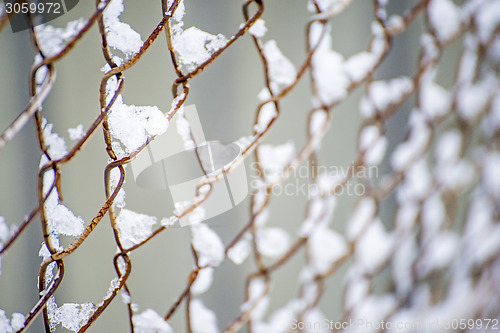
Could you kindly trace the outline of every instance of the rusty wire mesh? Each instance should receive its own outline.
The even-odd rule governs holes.
[[[34,48],[41,59],[32,68],[30,77],[31,97],[29,104],[9,126],[4,126],[0,139],[0,149],[4,148],[29,121],[34,118],[40,150],[47,160],[38,173],[38,206],[26,207],[27,217],[2,245],[1,255],[7,254],[13,243],[22,239],[25,228],[40,217],[45,245],[50,253],[41,264],[39,278],[40,298],[17,330],[23,333],[38,316],[43,316],[46,332],[52,330],[47,305],[63,281],[65,259],[80,247],[103,219],[110,219],[118,252],[113,259],[117,277],[104,301],[94,307],[74,331],[84,332],[96,321],[120,292],[134,296],[126,283],[132,269],[131,253],[156,240],[159,234],[169,232],[170,225],[159,226],[146,239],[128,248],[122,245],[116,219],[120,209],[113,204],[125,179],[125,166],[136,158],[156,137],[151,135],[137,150],[123,156],[117,153],[109,128],[108,115],[126,82],[122,74],[140,62],[154,43],[163,44],[170,52],[170,62],[178,77],[171,86],[174,103],[165,116],[169,122],[176,118],[190,92],[189,80],[201,74],[241,38],[252,38],[270,96],[256,105],[254,129],[245,139],[243,152],[236,162],[225,170],[230,173],[233,166],[254,155],[260,186],[251,193],[251,213],[244,226],[225,247],[225,255],[243,240],[250,240],[255,268],[246,278],[245,302],[232,322],[220,323],[221,331],[280,332],[301,330],[297,324],[312,325],[321,317],[320,304],[328,280],[337,274],[344,275],[342,310],[333,320],[344,323],[352,319],[369,318],[375,322],[422,321],[429,318],[499,319],[500,189],[499,120],[500,104],[498,74],[500,67],[500,25],[485,27],[485,10],[497,10],[492,1],[460,1],[455,4],[467,14],[459,17],[459,25],[449,32],[440,23],[432,6],[448,1],[420,0],[402,12],[386,15],[387,0],[365,1],[373,16],[373,26],[366,51],[357,54],[366,61],[350,59],[354,67],[341,81],[334,77],[325,84],[322,79],[318,52],[331,52],[329,24],[346,11],[353,1],[309,1],[312,13],[301,38],[306,38],[307,48],[292,81],[278,89],[273,83],[271,65],[262,38],[248,32],[265,11],[265,2],[258,0],[243,3],[242,25],[209,59],[188,71],[179,62],[172,38],[172,18],[180,4],[179,0],[164,2],[164,14],[139,51],[119,64],[109,47],[103,14],[109,2],[96,0],[96,9],[57,54],[47,56],[39,44],[35,27],[30,32]],[[93,122],[67,154],[56,158],[50,154],[41,109],[54,84],[57,61],[72,56],[73,49],[94,25],[98,27],[102,41],[102,53],[108,67],[99,84],[99,109]],[[103,129],[103,147],[111,161],[104,167],[106,196],[92,220],[86,221],[84,231],[62,250],[54,243],[44,204],[52,191],[62,195],[60,184],[65,180],[60,166],[73,161],[96,131]],[[273,188],[286,181],[301,164],[313,162],[310,177],[317,190],[305,203],[306,215],[290,222],[301,230],[284,253],[271,261],[263,258],[257,237],[273,196]],[[287,111],[280,103],[298,90],[298,83],[310,79],[313,108],[301,111],[307,116],[307,139],[296,155],[285,163],[277,178],[268,178],[258,145]],[[359,102],[363,120],[359,127],[358,148],[354,161],[340,177],[321,173],[321,150],[330,143],[323,139],[335,117],[336,108],[352,95],[355,90],[364,90]],[[411,75],[381,80],[376,71],[390,55],[394,38],[407,32],[417,22],[422,25],[418,60]],[[297,255],[305,258],[299,288],[284,302],[282,312],[265,318],[255,314],[272,293],[276,273]],[[194,266],[176,300],[163,310],[166,323],[175,315],[185,315],[187,332],[203,332],[189,309],[194,297],[190,291],[201,272],[210,267],[199,265],[196,247],[185,244],[192,251]],[[335,231],[327,225],[332,218],[338,191],[353,178],[366,189],[359,197],[346,222],[346,231]],[[433,80],[442,63],[441,55],[454,42],[462,46],[450,87],[439,87]],[[391,118],[400,113],[404,104],[410,104],[412,109],[405,127],[406,137],[387,154],[385,133]],[[192,204],[172,216],[173,223],[190,214],[210,195],[211,184],[222,179],[223,173],[206,177],[199,185]],[[358,173],[384,161],[392,166],[376,178]],[[131,332],[138,323],[134,318],[133,302],[129,301],[122,320],[129,320]],[[381,218],[381,206],[394,199],[394,214]],[[480,331],[485,329],[467,321],[466,327],[450,327],[456,331]],[[112,170],[120,170],[118,184],[111,184]],[[0,29],[7,26],[8,18],[4,10],[0,18]],[[275,112],[267,119],[259,114],[271,106]],[[116,79],[115,90],[107,92],[107,82]],[[47,268],[55,265],[55,275],[47,280]],[[332,325],[327,331],[355,330]],[[329,95],[329,85],[338,85]],[[324,253],[318,253],[318,244],[324,247]],[[37,78],[43,70],[44,76],[40,82]],[[339,241],[340,250],[331,244]],[[384,331],[380,328],[365,331]]]

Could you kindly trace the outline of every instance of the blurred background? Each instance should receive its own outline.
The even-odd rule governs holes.
[[[200,75],[192,80],[190,93],[185,105],[196,105],[207,140],[230,142],[251,134],[257,102],[257,95],[264,85],[262,66],[250,36],[244,36]],[[98,89],[105,61],[101,51],[99,30],[94,26],[69,55],[56,63],[57,77],[55,85],[43,106],[43,116],[54,125],[54,131],[65,138],[69,148],[74,144],[69,138],[67,130],[81,124],[87,129],[99,112]],[[185,286],[193,263],[190,247],[190,229],[178,227],[164,232],[153,241],[132,254],[132,274],[128,282],[133,300],[142,312],[150,307],[163,316]],[[55,296],[59,305],[68,302],[80,303],[101,301],[115,275],[111,259],[116,251],[109,219],[105,217],[91,236],[74,254],[65,259],[65,277]],[[0,216],[4,216],[8,224],[19,224],[36,205],[36,179],[41,156],[32,120],[0,153]],[[2,259],[2,274],[0,278],[0,306],[9,316],[14,312],[28,313],[37,300],[37,277],[41,259],[38,254],[42,240],[40,222],[38,217],[21,238]],[[63,203],[88,223],[95,215],[105,200],[103,179],[107,156],[100,129],[76,158],[61,168]],[[27,30],[13,34],[7,26],[0,35],[0,130],[4,131],[29,101],[29,72],[35,56]],[[122,93],[125,104],[154,105],[164,112],[168,111],[172,102],[171,85],[175,79],[164,35],[158,40],[140,62],[125,73],[125,85]],[[264,40],[275,39],[282,52],[298,67],[305,57],[305,25],[310,15],[303,0],[274,0],[267,2],[263,17],[268,30]],[[362,88],[356,90],[346,101],[334,109],[330,129],[322,144],[318,160],[325,165],[346,168],[355,159],[360,118],[358,108]],[[239,266],[227,260],[215,272],[213,287],[202,298],[206,306],[214,310],[218,317],[219,328],[224,328],[239,312],[239,306],[244,300],[244,288],[247,274],[255,269],[252,259]],[[194,26],[213,34],[233,35],[243,21],[241,2],[230,0],[186,0],[185,28]],[[305,143],[307,115],[312,107],[309,80],[304,78],[291,94],[282,101],[282,113],[276,125],[265,139],[264,143],[281,144],[293,139],[297,150]],[[368,43],[373,12],[371,1],[355,1],[343,14],[331,20],[333,47],[347,57],[365,49]],[[417,61],[421,23],[417,23],[394,41],[394,49],[375,76],[381,79],[414,73]],[[125,188],[127,209],[161,218],[171,216],[173,209],[172,199],[167,191],[145,189],[137,186],[128,167]],[[294,239],[305,214],[306,196],[283,196],[272,198],[268,225],[283,227]],[[145,39],[161,19],[161,1],[127,1],[120,21],[128,23]],[[304,255],[299,254],[276,273],[271,309],[282,307],[297,289],[296,279],[302,267]],[[249,197],[234,209],[208,221],[226,245],[249,220]],[[91,328],[90,332],[128,331],[125,305],[117,298]],[[327,291],[320,304],[327,318],[338,318],[342,294],[342,272],[329,279]],[[388,129],[389,151],[404,137],[408,110],[406,106],[390,120]],[[346,195],[339,196],[333,223],[335,229],[342,231],[349,213],[358,197]],[[81,1],[72,11],[49,23],[62,28],[68,21],[90,16],[94,6],[92,1]],[[457,46],[453,46],[438,79],[442,84],[451,83],[446,71],[452,71],[456,62]],[[415,0],[390,1],[389,11],[399,13],[415,4]],[[183,310],[176,314],[170,322],[176,332],[186,331]],[[382,202],[382,215],[391,220],[394,213],[393,197]],[[42,332],[42,322],[39,317],[29,332]],[[379,172],[383,173],[387,165],[382,163]]]

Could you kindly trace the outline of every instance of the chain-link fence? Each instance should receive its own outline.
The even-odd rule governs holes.
[[[136,15],[119,0],[96,1],[93,12],[60,28],[37,22],[39,8],[22,1],[5,2],[0,13],[0,26],[6,35],[25,24],[36,56],[29,75],[30,99],[23,110],[1,127],[0,155],[16,144],[17,134],[34,129],[41,158],[33,192],[38,198],[34,207],[7,199],[19,184],[1,185],[3,205],[20,205],[27,216],[20,222],[0,218],[1,256],[5,266],[32,224],[42,222],[36,233],[43,235],[38,282],[38,301],[22,314],[0,311],[0,332],[25,332],[40,317],[47,333],[61,326],[76,332],[85,332],[97,321],[120,322],[134,332],[231,332],[244,331],[269,333],[298,331],[407,332],[480,332],[498,329],[500,284],[500,143],[500,2],[493,0],[414,0],[312,0],[298,4],[303,16],[291,16],[288,2],[281,9],[260,0],[241,3],[242,15],[232,11],[236,4],[217,4],[205,21],[240,20],[230,32],[213,34],[187,24],[191,8],[189,1],[169,0],[157,5],[155,26],[144,40],[122,17]],[[224,67],[216,65],[241,44],[247,56],[232,67],[263,78],[253,110],[253,121],[229,144],[206,140],[201,130],[218,115],[189,112],[190,94],[210,88],[210,80],[221,79],[241,95],[251,95],[259,80],[232,81]],[[98,103],[91,123],[70,129],[71,147],[56,130],[59,120],[77,110],[79,92],[51,111],[50,92],[57,83],[56,70],[66,59],[90,52],[88,46],[80,52],[77,46],[98,31],[103,69],[100,80],[93,83]],[[95,234],[109,231],[105,243],[117,249],[105,259],[117,273],[102,301],[60,302],[55,299],[71,271],[64,267]],[[63,201],[66,165],[99,168],[104,175],[104,198],[72,197],[84,205],[100,200],[89,219],[72,212],[67,198]],[[171,109],[127,104],[126,76],[153,68],[149,75],[159,74],[168,65],[175,75],[172,83],[164,80],[157,96]],[[164,257],[177,256],[177,251],[192,254],[188,272],[170,266],[161,286],[142,282],[136,293],[129,280],[136,264],[145,272],[153,273]],[[143,193],[155,193],[154,186],[170,191],[175,205],[161,217],[146,210],[148,199],[136,210],[128,194],[133,182],[150,184]],[[225,299],[235,292],[233,309],[210,308],[204,296],[221,276],[218,271],[242,281],[238,290],[218,287],[211,299]],[[160,241],[162,235],[177,232],[180,226],[190,231],[189,239],[166,251],[135,258],[135,254]],[[352,42],[357,51],[340,52],[336,38],[350,38],[350,29],[335,24],[343,17],[366,29],[365,40]],[[248,207],[225,232],[211,223],[241,202]],[[217,120],[228,131],[249,116],[236,108]],[[289,22],[286,40],[271,38],[280,18]],[[157,296],[164,308],[154,308],[139,296],[145,289]],[[400,52],[409,46],[408,73],[399,71]],[[355,143],[337,134],[344,127],[357,128]],[[331,162],[335,147],[341,147],[350,163]],[[147,59],[155,47],[165,51],[161,64]],[[118,315],[104,316],[112,303],[125,303]],[[96,141],[107,157],[85,154]],[[21,160],[3,160],[13,176]],[[280,42],[297,45],[292,55],[280,50]],[[1,306],[9,308],[19,300],[0,296]],[[66,78],[67,90],[75,89],[78,77]],[[365,13],[362,17],[348,14],[356,5]],[[177,295],[172,301],[159,293],[165,289]],[[104,256],[94,242],[94,260]],[[304,135],[285,129],[302,127]],[[148,77],[141,77],[141,84],[148,86]],[[175,274],[185,285],[173,283]],[[300,23],[300,35],[291,32]],[[11,273],[5,268],[0,279]],[[294,212],[299,205],[303,215]]]

